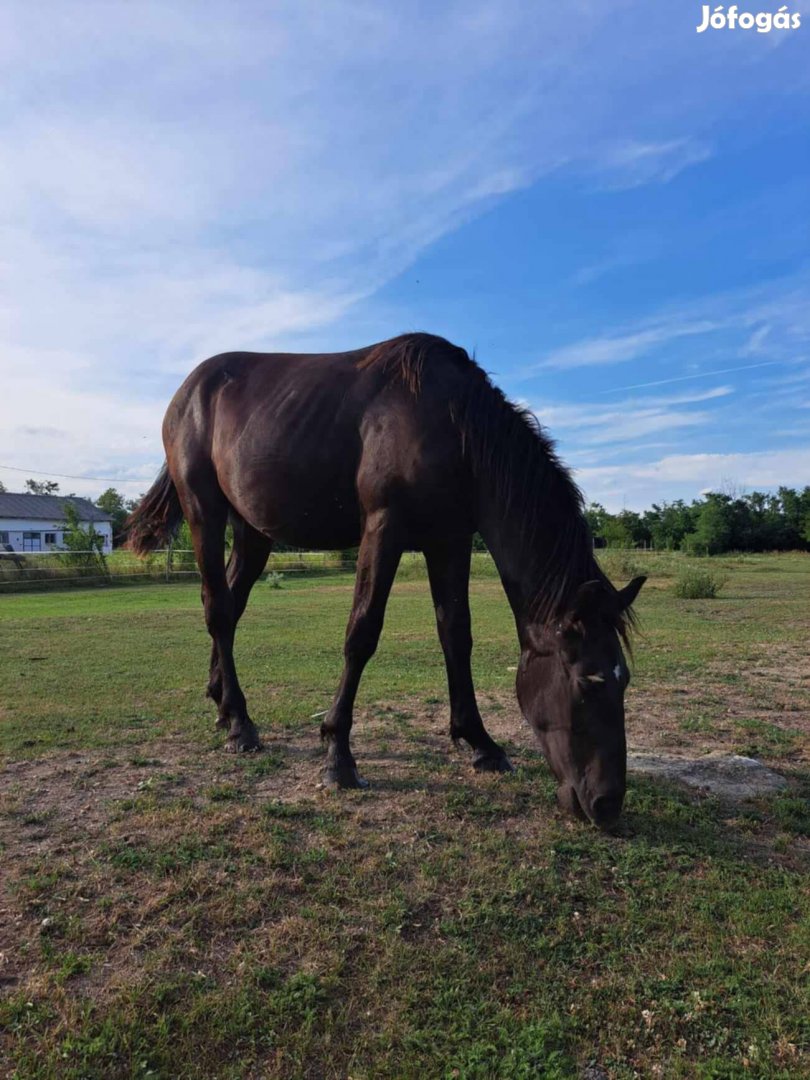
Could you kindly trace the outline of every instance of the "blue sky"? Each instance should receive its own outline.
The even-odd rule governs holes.
[[[730,486],[737,489],[810,484],[810,4],[794,3],[806,24],[788,32],[710,31],[697,35],[702,5],[673,0],[461,4],[302,2],[11,2],[0,9],[0,350],[0,478],[11,491],[36,471],[99,479],[60,480],[64,489],[95,495],[110,482],[132,496],[145,489],[161,461],[160,424],[167,400],[194,363],[222,349],[337,349],[370,343],[412,328],[439,332],[471,350],[510,395],[530,405],[551,431],[588,496],[618,510]]]

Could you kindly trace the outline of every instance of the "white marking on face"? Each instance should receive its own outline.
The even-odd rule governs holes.
[[[621,676],[622,669],[620,664],[617,664],[613,670],[613,674],[616,680],[619,681]]]

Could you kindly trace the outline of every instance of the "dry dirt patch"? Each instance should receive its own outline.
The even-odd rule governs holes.
[[[93,751],[62,753],[26,761],[10,762],[0,772],[0,822],[7,866],[26,859],[56,856],[78,844],[92,844],[105,830],[117,804],[161,786],[193,805],[206,802],[216,784],[241,784],[242,766],[200,735],[198,742],[176,736],[149,742],[137,755],[131,745],[115,753]],[[704,691],[686,682],[632,692],[628,701],[628,745],[637,770],[712,790],[712,771],[723,784],[736,774],[742,786],[728,788],[728,798],[745,798],[744,789],[762,778],[764,793],[785,785],[772,769],[727,760],[741,738],[737,717],[779,719],[803,736],[789,752],[770,754],[768,765],[789,771],[810,759],[810,714],[804,692],[808,679],[808,664],[793,656],[787,682],[793,681],[792,713],[776,715],[773,701],[765,702],[761,684],[766,680],[784,682],[767,654],[747,671],[745,681]],[[361,771],[369,778],[381,804],[398,794],[470,772],[469,755],[453,748],[448,737],[449,713],[446,704],[404,699],[393,705],[358,710],[353,742]],[[316,800],[324,795],[319,790],[322,762],[317,719],[307,720],[291,732],[262,731],[265,750],[279,765],[252,777],[244,797],[292,802]],[[538,746],[511,693],[481,695],[481,709],[493,738],[506,744],[516,765],[537,763]],[[683,719],[699,707],[711,720],[710,731],[683,731]],[[751,702],[759,702],[758,715]]]

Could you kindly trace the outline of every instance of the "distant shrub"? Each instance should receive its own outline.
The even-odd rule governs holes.
[[[679,599],[710,599],[715,598],[726,583],[727,578],[719,575],[711,571],[697,568],[685,568],[679,573],[672,590]]]
[[[265,580],[270,587],[274,589],[281,589],[283,586],[284,574],[275,571],[271,571],[266,576]]]

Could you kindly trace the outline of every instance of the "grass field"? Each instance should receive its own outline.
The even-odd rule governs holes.
[[[608,554],[609,570],[622,579],[640,566],[652,575],[638,602],[641,626],[628,705],[628,737],[634,748],[693,754],[719,749],[757,756],[789,777],[788,792],[735,807],[640,777],[631,779],[623,822],[614,836],[566,819],[553,805],[554,785],[513,702],[514,628],[500,585],[483,571],[473,584],[474,666],[483,715],[519,767],[512,776],[476,776],[466,755],[450,747],[444,675],[426,583],[418,564],[410,562],[394,588],[383,640],[361,686],[353,746],[371,790],[336,794],[318,788],[321,752],[314,713],[327,707],[340,671],[342,635],[351,597],[350,577],[285,578],[281,590],[259,583],[238,634],[236,663],[267,749],[241,758],[223,755],[211,705],[203,697],[209,649],[195,584],[0,596],[0,859],[0,1075],[13,1077],[464,1078],[796,1077],[810,1075],[810,874],[810,555],[750,556],[710,561],[729,580],[714,600],[677,600],[672,591],[675,562],[663,556]]]

